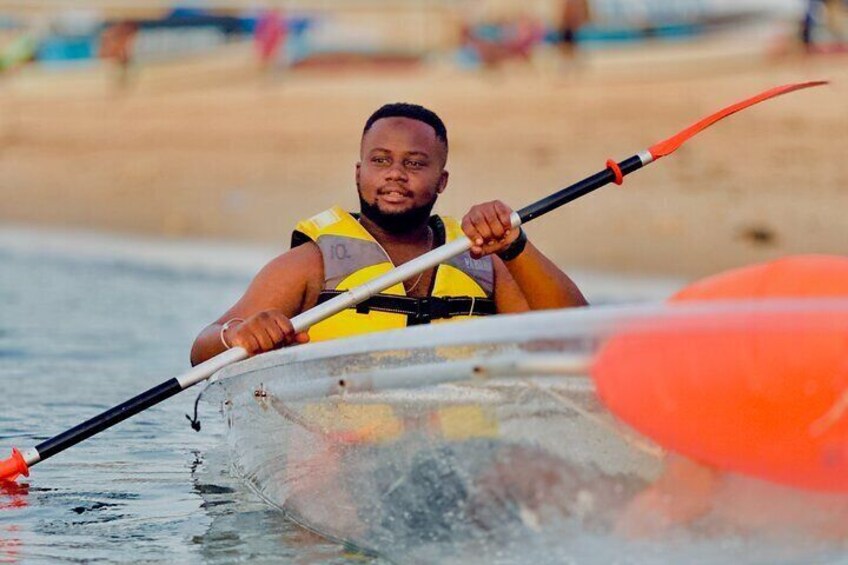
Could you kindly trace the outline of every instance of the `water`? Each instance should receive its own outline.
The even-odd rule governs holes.
[[[0,458],[8,457],[10,447],[27,448],[185,370],[193,336],[237,297],[250,279],[244,265],[228,271],[210,260],[205,270],[176,268],[182,253],[195,256],[205,248],[141,242],[128,247],[86,237],[66,239],[5,231],[0,237]],[[194,433],[184,415],[192,410],[196,390],[188,391],[34,467],[30,478],[20,480],[20,489],[0,491],[0,562],[139,562],[226,563],[243,560],[254,562],[349,562],[342,548],[304,533],[257,499],[229,471],[221,418],[201,403],[202,433]]]
[[[254,273],[276,251],[205,244],[109,238],[82,234],[57,234],[0,228],[0,457],[7,457],[11,447],[28,448],[187,369],[190,343],[201,328],[237,299]],[[233,562],[362,563],[365,557],[347,554],[344,548],[303,531],[254,496],[230,470],[222,419],[210,406],[201,403],[202,433],[194,433],[184,415],[192,411],[198,386],[36,466],[18,488],[0,491],[0,562],[134,562],[229,563]],[[663,296],[678,285],[677,281],[617,281],[583,274],[577,279],[595,302]]]

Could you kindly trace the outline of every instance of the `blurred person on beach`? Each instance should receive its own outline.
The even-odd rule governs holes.
[[[110,25],[102,32],[99,52],[102,58],[112,60],[117,67],[116,82],[120,88],[125,88],[129,83],[133,56],[134,44],[137,33],[137,25],[129,20]]]
[[[589,22],[590,14],[588,0],[563,0],[560,6],[558,27],[556,38],[556,43],[564,60],[571,61],[576,57],[578,45],[578,40],[577,35],[580,29]]]
[[[801,41],[806,51],[812,52],[825,48],[833,48],[838,49],[847,47],[848,41],[848,8],[846,8],[846,0],[808,0],[806,9],[802,19],[801,30]],[[824,33],[819,33],[823,23]]]
[[[485,69],[496,69],[502,66],[506,61],[514,61],[529,62],[533,55],[534,48],[540,44],[544,36],[544,31],[542,25],[532,17],[526,14],[520,14],[509,17],[504,16],[474,24],[464,24],[461,33],[463,49],[466,54]]]
[[[445,125],[435,113],[419,105],[396,103],[382,106],[367,119],[360,142],[360,160],[355,167],[355,178],[360,204],[360,214],[350,214],[337,206],[299,223],[292,236],[292,249],[272,260],[259,272],[239,301],[200,333],[191,349],[191,363],[196,364],[237,345],[252,355],[295,344],[452,319],[459,320],[479,315],[587,305],[584,297],[572,280],[528,241],[523,230],[510,227],[511,208],[498,200],[473,206],[460,222],[430,214],[438,197],[447,187],[448,140]],[[310,328],[309,332],[295,333],[290,319],[318,304],[382,274],[464,234],[473,242],[470,250],[385,291]]]
[[[287,25],[285,19],[279,10],[264,10],[257,22],[254,36],[255,44],[261,70],[265,72],[272,70],[282,62],[287,32]]]

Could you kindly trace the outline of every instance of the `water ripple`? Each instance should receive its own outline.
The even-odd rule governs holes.
[[[340,547],[317,540],[305,545],[297,538],[301,531],[258,500],[242,483],[228,475],[228,459],[222,446],[223,424],[214,418],[205,420],[202,434],[190,430],[183,415],[192,410],[193,395],[176,397],[37,465],[13,490],[0,491],[0,561],[106,563],[227,563],[243,560],[329,562],[339,559]],[[236,298],[246,282],[245,275],[195,275],[189,271],[130,262],[77,259],[70,254],[57,257],[22,251],[6,253],[1,250],[3,270],[15,276],[0,276],[0,295],[4,324],[0,331],[0,457],[5,459],[12,445],[23,447],[39,443],[187,369],[187,353],[195,332],[219,315],[221,308]],[[15,320],[15,328],[8,327],[6,320]]]

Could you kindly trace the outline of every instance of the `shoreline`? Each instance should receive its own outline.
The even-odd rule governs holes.
[[[286,250],[293,224],[335,204],[356,208],[353,173],[362,121],[383,102],[401,100],[424,103],[445,118],[451,140],[450,183],[434,212],[459,216],[473,203],[498,198],[517,208],[601,169],[607,157],[624,158],[730,103],[779,84],[817,78],[833,79],[831,86],[785,96],[714,126],[662,163],[626,178],[624,187],[606,187],[527,226],[528,235],[563,268],[618,273],[698,277],[736,266],[796,253],[848,253],[848,228],[842,216],[848,205],[848,166],[842,157],[848,144],[848,59],[833,57],[708,66],[699,59],[699,69],[672,69],[653,78],[596,67],[554,73],[546,69],[516,68],[493,74],[459,72],[434,65],[412,73],[346,72],[339,75],[310,71],[259,78],[236,51],[222,58],[142,70],[132,90],[120,94],[110,87],[108,68],[93,68],[55,74],[24,73],[0,85],[0,221],[54,228],[86,228],[104,232],[241,242]]]
[[[266,245],[228,242],[205,239],[177,239],[154,235],[128,235],[79,229],[35,228],[31,226],[0,224],[0,255],[51,260],[66,259],[96,264],[118,264],[136,268],[166,269],[171,272],[196,275],[244,278],[246,282],[280,251]],[[684,285],[685,279],[676,277],[626,275],[578,269],[570,272],[584,291],[597,302],[605,304],[660,301]]]

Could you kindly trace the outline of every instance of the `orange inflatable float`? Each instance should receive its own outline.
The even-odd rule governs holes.
[[[720,306],[713,316],[627,329],[610,339],[601,350],[592,369],[599,396],[614,414],[664,447],[722,470],[737,472],[800,488],[848,493],[848,258],[829,256],[797,256],[727,272],[694,284],[672,297],[672,302],[746,299],[737,307]],[[752,307],[759,298],[828,298],[845,298],[805,308],[803,300],[778,313]]]

